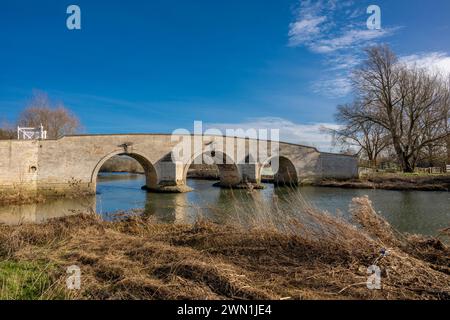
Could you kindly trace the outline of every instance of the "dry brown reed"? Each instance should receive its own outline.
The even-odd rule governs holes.
[[[247,194],[252,203],[248,208],[235,208],[236,211],[254,210],[248,214],[241,214],[234,224],[218,225],[200,218],[194,225],[159,224],[150,219],[134,216],[118,222],[104,222],[94,215],[81,215],[52,220],[40,225],[0,226],[0,259],[21,262],[35,262],[52,267],[45,271],[53,282],[39,298],[52,296],[49,292],[64,292],[63,298],[80,299],[450,299],[449,249],[440,240],[399,234],[373,210],[368,198],[353,199],[352,212],[355,224],[341,217],[321,212],[307,205],[297,218],[283,214],[284,207],[269,215],[268,205],[253,194]],[[80,291],[68,291],[63,289],[66,267],[75,264],[82,269],[82,285]],[[381,290],[369,290],[366,285],[368,276],[367,268],[372,265],[380,266],[382,273]],[[275,198],[270,204],[271,208],[279,206]],[[299,204],[294,201],[291,205],[294,213]],[[298,201],[305,201],[299,196]]]

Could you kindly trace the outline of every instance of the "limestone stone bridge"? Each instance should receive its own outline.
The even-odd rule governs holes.
[[[116,155],[127,155],[137,160],[145,170],[147,190],[163,192],[180,192],[187,191],[186,182],[187,172],[191,163],[201,155],[207,153],[215,159],[222,157],[228,161],[218,163],[220,175],[220,185],[228,187],[232,187],[250,183],[257,184],[261,181],[261,173],[264,167],[274,159],[278,159],[278,170],[274,175],[274,183],[295,185],[302,182],[326,178],[346,179],[356,177],[358,173],[356,157],[320,152],[312,147],[279,142],[276,153],[272,147],[275,143],[266,140],[261,148],[267,147],[267,156],[252,162],[250,153],[239,156],[236,146],[245,145],[247,150],[256,142],[261,143],[261,140],[215,136],[201,136],[200,140],[195,140],[198,136],[185,135],[175,136],[167,134],[110,134],[108,135],[81,135],[65,136],[56,140],[10,140],[0,141],[0,193],[30,193],[44,195],[66,195],[81,192],[94,193],[96,189],[97,174],[106,161]],[[191,140],[192,154],[183,161],[174,161],[173,150],[179,144],[176,137]],[[224,141],[220,152],[213,149],[218,140]],[[195,142],[199,148],[195,149]]]

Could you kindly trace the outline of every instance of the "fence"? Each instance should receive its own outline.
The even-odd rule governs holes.
[[[365,160],[360,160],[359,165],[359,170],[360,174],[369,174],[377,172],[393,173],[402,171],[401,169],[396,163],[390,162],[384,162],[376,164],[372,162]],[[415,172],[418,173],[433,174],[437,174],[450,173],[450,164],[442,167],[431,167],[423,168],[419,167],[415,168]]]
[[[416,167],[415,172],[419,173],[436,174],[441,174],[447,172],[449,172],[450,166],[447,166],[447,168],[437,167],[421,168],[417,168]]]
[[[47,131],[45,130],[44,129],[42,125],[38,128],[17,127],[17,139],[20,140],[28,140],[43,139],[47,139]]]

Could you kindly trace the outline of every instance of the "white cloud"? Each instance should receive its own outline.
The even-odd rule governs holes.
[[[347,96],[352,90],[352,83],[348,77],[341,77],[337,74],[334,78],[330,79],[324,79],[317,81],[312,84],[312,88],[314,92],[319,93],[331,98],[338,98]]]
[[[367,42],[383,37],[391,33],[392,29],[372,30],[366,29],[368,30],[347,30],[341,35],[334,37],[322,39],[315,41],[310,44],[310,49],[315,52],[320,53],[331,53],[337,50],[346,49],[362,44],[367,45]]]
[[[368,30],[366,23],[368,16],[359,3],[352,1],[322,0],[302,0],[300,4],[294,22],[290,23],[288,36],[289,40],[288,45],[292,47],[302,46],[314,53],[325,55],[326,75],[312,84],[312,90],[328,97],[338,98],[348,95],[351,91],[349,76],[350,70],[360,63],[364,47],[375,44],[377,40],[384,38],[393,34],[399,28],[393,27],[384,27],[380,30]]]
[[[326,21],[326,17],[322,16],[320,17],[310,16],[306,16],[290,25],[289,38],[290,36],[290,46],[297,46],[309,41],[315,36],[320,35],[321,31],[320,24]]]
[[[211,129],[212,128],[221,130],[225,134],[227,129],[241,129],[245,130],[252,129],[280,129],[280,141],[310,146],[315,147],[321,151],[329,152],[332,151],[336,151],[332,145],[332,136],[323,132],[322,128],[339,129],[338,125],[331,123],[316,123],[298,124],[286,119],[275,117],[263,117],[261,118],[255,118],[239,123],[213,123],[204,125],[204,129]]]
[[[348,70],[350,70],[359,64],[360,60],[351,55],[342,55],[331,58],[328,60],[329,70],[331,72],[331,76],[322,77],[311,85],[313,91],[329,98],[341,98],[346,96],[352,92],[352,84],[348,75]],[[443,76],[450,75],[450,55],[442,52],[430,52],[426,53],[416,54],[405,56],[399,58],[400,62],[408,65],[406,66],[424,68],[430,70],[430,72],[443,74]]]
[[[327,59],[326,64],[328,67],[329,71],[349,70],[355,67],[360,63],[360,59],[354,55],[352,54],[346,54],[344,53],[339,55],[333,56],[331,56]]]
[[[396,28],[384,28],[380,30],[371,30],[367,29],[365,12],[361,10],[352,8],[353,1],[318,0],[314,1],[301,1],[299,9],[296,15],[296,20],[289,25],[289,46],[304,46],[316,53],[328,53],[361,45],[365,45],[370,41],[387,36],[393,32]]]
[[[411,67],[414,66],[430,70],[432,72],[438,72],[444,75],[450,75],[450,57],[447,53],[441,52],[430,52],[426,53],[415,54],[401,57],[400,57],[399,61]]]

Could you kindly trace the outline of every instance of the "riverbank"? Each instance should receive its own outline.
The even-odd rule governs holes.
[[[0,206],[12,205],[16,205],[39,204],[58,199],[80,199],[91,196],[95,196],[95,193],[90,191],[75,188],[69,193],[57,193],[57,192],[50,194],[39,194],[35,192],[31,192],[13,191],[6,193],[0,194]]]
[[[25,194],[20,192],[11,193],[13,192],[10,193],[0,194],[0,205],[18,205],[33,204],[42,203],[46,201],[45,197],[38,195],[29,194]]]
[[[409,174],[411,175],[401,174],[378,174],[359,178],[361,179],[345,180],[339,180],[327,179],[319,181],[313,183],[314,186],[344,188],[365,189],[401,190],[405,191],[409,190],[422,191],[450,191],[450,174],[444,175],[417,175]]]
[[[150,218],[131,217],[119,222],[104,222],[94,215],[82,215],[56,219],[41,225],[0,226],[0,298],[49,299],[450,299],[450,249],[436,239],[398,234],[381,218],[376,214],[367,198],[354,199],[352,207],[353,218],[361,227],[356,230],[352,224],[311,209],[303,219],[290,220],[280,229],[275,229],[269,220],[256,219],[254,226],[220,225],[201,220],[193,225],[174,225],[156,223]],[[66,290],[66,267],[77,264],[81,270],[81,289],[73,291]],[[382,271],[382,290],[369,290],[366,286],[367,268],[375,263]]]

